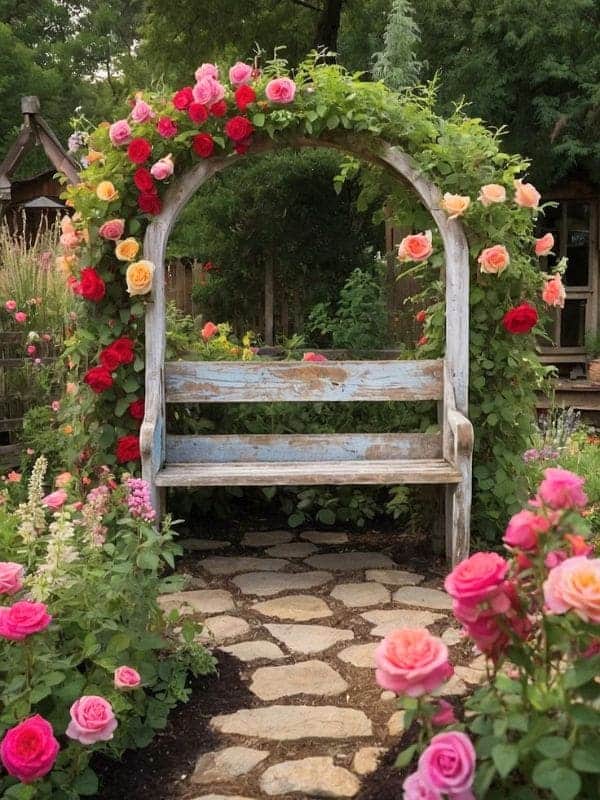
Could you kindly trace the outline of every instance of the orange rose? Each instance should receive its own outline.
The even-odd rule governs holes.
[[[546,282],[542,291],[542,300],[550,306],[563,308],[565,303],[566,293],[560,274],[557,273],[554,277],[550,279]]]
[[[77,264],[77,256],[73,254],[66,256],[57,256],[55,260],[55,264],[57,269],[61,271],[66,278],[71,274],[73,269]]]
[[[514,180],[515,194],[515,203],[521,207],[528,208],[537,208],[541,199],[541,195],[533,185],[528,183],[524,183],[520,180]]]
[[[153,282],[154,266],[152,262],[145,260],[140,261],[130,264],[127,269],[126,276],[127,290],[130,295],[145,295],[151,291]]]
[[[398,260],[402,262],[407,261],[425,261],[433,253],[431,230],[424,233],[409,235],[403,238],[398,248]]]
[[[106,202],[111,202],[118,199],[119,195],[118,191],[110,181],[101,181],[96,188],[96,194],[99,199]]]
[[[555,243],[553,234],[549,232],[542,237],[535,239],[535,253],[538,257],[542,257],[546,256],[550,254]]]
[[[90,148],[90,149],[86,156],[87,162],[90,165],[98,161],[103,161],[105,157],[103,153]]]
[[[462,196],[457,194],[445,193],[442,200],[441,207],[446,211],[449,216],[449,219],[454,219],[464,214],[470,206],[471,201],[468,196]]]
[[[506,189],[501,185],[492,183],[482,186],[479,193],[478,200],[486,207],[492,204],[504,202],[506,199]]]
[[[137,240],[132,236],[117,243],[115,250],[116,258],[122,261],[133,261],[136,257],[139,251],[140,246]]]
[[[501,245],[495,245],[485,249],[479,254],[478,261],[482,273],[493,274],[499,274],[504,271],[510,262],[509,254],[505,247]]]

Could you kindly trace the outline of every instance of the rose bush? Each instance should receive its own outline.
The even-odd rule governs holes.
[[[479,552],[459,564],[446,578],[445,587],[452,597],[454,613],[478,651],[485,653],[488,680],[465,701],[465,713],[456,716],[447,701],[436,699],[445,693],[443,682],[452,671],[443,642],[426,631],[393,631],[376,650],[377,682],[400,693],[406,731],[415,719],[419,722],[417,741],[400,753],[398,767],[416,766],[404,782],[404,800],[498,800],[509,797],[519,800],[590,800],[598,796],[600,787],[600,685],[597,678],[600,667],[600,559],[594,557],[582,511],[586,501],[582,478],[561,468],[549,468],[528,507],[511,518],[504,538],[507,554]],[[431,679],[428,685],[417,679],[417,692],[410,681],[394,681],[391,676],[421,674]],[[435,671],[437,662],[448,667],[446,675]],[[448,729],[434,735],[434,726]]]

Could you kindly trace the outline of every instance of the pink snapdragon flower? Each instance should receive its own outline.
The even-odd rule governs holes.
[[[129,478],[126,482],[128,493],[127,501],[130,514],[135,518],[141,519],[147,522],[153,521],[156,517],[156,513],[151,504],[149,484],[145,480],[136,478]]]

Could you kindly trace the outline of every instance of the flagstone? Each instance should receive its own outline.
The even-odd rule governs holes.
[[[318,551],[317,547],[307,542],[291,542],[286,544],[281,544],[271,547],[266,550],[266,554],[271,557],[278,558],[305,558]]]
[[[261,659],[277,660],[286,657],[282,650],[274,643],[266,640],[253,640],[222,647],[219,649],[244,662],[249,662]]]
[[[365,607],[389,603],[391,598],[390,591],[380,584],[367,582],[365,583],[347,583],[338,585],[331,591],[331,597],[337,599],[347,607],[354,608]]]
[[[354,631],[347,629],[341,629],[320,625],[298,624],[269,624],[264,626],[273,637],[282,642],[287,648],[293,652],[307,654],[319,653],[341,642],[354,639]]]
[[[245,594],[260,596],[270,596],[296,590],[307,590],[325,584],[333,579],[332,573],[323,571],[310,571],[305,572],[278,574],[259,572],[252,572],[237,576],[233,579],[233,583]]]
[[[349,540],[348,535],[342,532],[326,531],[305,531],[300,534],[300,538],[315,544],[331,545],[332,544],[346,544]]]
[[[305,560],[308,565],[317,569],[321,569],[351,572],[373,568],[386,568],[393,567],[394,563],[389,557],[377,552],[369,552],[351,551],[353,552],[331,553],[326,553],[312,556]]]
[[[329,617],[334,614],[322,598],[309,595],[288,595],[254,604],[251,609],[264,616],[285,620],[291,620],[301,622],[321,618]]]
[[[388,721],[387,725],[389,736],[400,736],[404,731],[405,727],[404,723],[405,713],[402,709],[398,711],[394,712]]]
[[[234,746],[203,754],[197,760],[194,772],[191,777],[191,782],[198,784],[213,784],[228,781],[245,774],[249,772],[261,762],[269,756],[269,752],[246,747]]]
[[[206,551],[224,549],[231,546],[231,542],[223,540],[213,539],[188,538],[188,539],[179,540],[178,543],[182,545],[185,550],[194,551]]]
[[[347,689],[348,685],[342,677],[326,663],[316,660],[310,660],[289,665],[260,667],[253,674],[249,689],[261,699],[267,701],[303,694],[318,696],[330,696],[339,695]]]
[[[274,705],[265,707],[239,710],[231,714],[220,715],[211,719],[210,726],[221,733],[278,741],[287,741],[305,739],[341,739],[372,736],[372,723],[363,711],[332,706],[282,705]]]
[[[379,641],[373,643],[359,644],[349,646],[338,653],[338,658],[347,663],[349,663],[356,667],[363,668],[368,668],[375,669],[375,663],[374,658],[376,649],[379,645]]]
[[[405,586],[397,590],[393,597],[394,601],[408,605],[421,607],[431,608],[439,610],[452,610],[452,598],[445,592],[439,590],[426,587],[409,587]]]
[[[386,751],[384,747],[362,747],[355,753],[352,764],[352,768],[358,775],[364,775],[372,773],[376,771],[378,767],[379,761]]]
[[[236,605],[230,592],[222,589],[201,589],[192,591],[185,591],[159,596],[158,601],[162,609],[167,613],[175,609],[184,615],[197,614],[215,614],[234,610]]]
[[[366,580],[397,586],[412,585],[416,585],[425,579],[423,575],[407,571],[394,569],[372,569],[366,571],[365,576]]]
[[[214,556],[203,559],[199,563],[200,567],[212,575],[233,575],[237,573],[251,573],[255,571],[280,571],[285,569],[289,564],[287,560],[280,559],[240,556]]]
[[[442,615],[424,610],[394,609],[378,609],[365,612],[360,615],[362,618],[376,626],[371,631],[371,635],[384,637],[393,630],[406,627],[411,628],[427,627],[443,617]]]
[[[261,775],[260,782],[261,791],[270,796],[297,793],[304,797],[333,798],[347,798],[354,797],[360,789],[360,782],[353,774],[343,767],[335,766],[332,757],[309,757],[298,760],[283,762],[270,767]]]
[[[441,636],[442,641],[448,646],[452,646],[462,642],[464,638],[460,630],[450,627],[443,632]]]
[[[210,617],[203,622],[204,629],[201,634],[201,640],[211,642],[220,643],[230,639],[238,638],[249,635],[250,627],[246,621],[240,618],[227,615]]]
[[[293,534],[288,531],[259,531],[255,532],[249,532],[245,534],[241,542],[242,546],[253,547],[268,547],[285,543],[291,542],[293,538]]]

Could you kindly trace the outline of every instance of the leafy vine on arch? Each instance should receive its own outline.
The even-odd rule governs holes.
[[[62,407],[80,451],[82,438],[90,455],[93,442],[102,461],[135,470],[139,455],[138,431],[143,415],[144,360],[143,319],[155,266],[142,258],[141,244],[146,226],[161,209],[162,198],[171,181],[202,161],[254,152],[266,139],[292,140],[303,136],[318,143],[332,134],[345,134],[360,142],[364,152],[377,153],[384,142],[399,146],[444,194],[443,209],[448,216],[460,216],[468,238],[471,258],[470,415],[476,430],[475,477],[475,518],[481,533],[493,534],[519,502],[515,480],[529,433],[529,413],[544,372],[535,356],[534,339],[542,277],[535,258],[545,246],[534,239],[532,222],[539,211],[539,194],[520,178],[528,162],[500,151],[499,136],[458,108],[446,119],[434,112],[435,86],[424,87],[398,95],[379,82],[367,82],[338,66],[321,64],[313,53],[291,74],[282,60],[269,61],[261,70],[238,61],[221,81],[218,66],[204,63],[195,73],[195,83],[168,95],[140,91],[132,100],[127,116],[113,123],[103,123],[89,135],[82,182],[66,191],[67,202],[76,213],[63,221],[63,255],[58,261],[74,291],[86,300],[87,316],[68,345],[67,356],[71,368],[87,367],[84,387]],[[442,352],[444,330],[443,251],[436,231],[429,247],[419,238],[405,242],[399,256],[424,276],[426,313],[419,353],[429,358]],[[395,182],[385,186],[391,214],[423,226],[418,200]],[[552,305],[561,303],[560,278],[546,279],[545,297]]]

